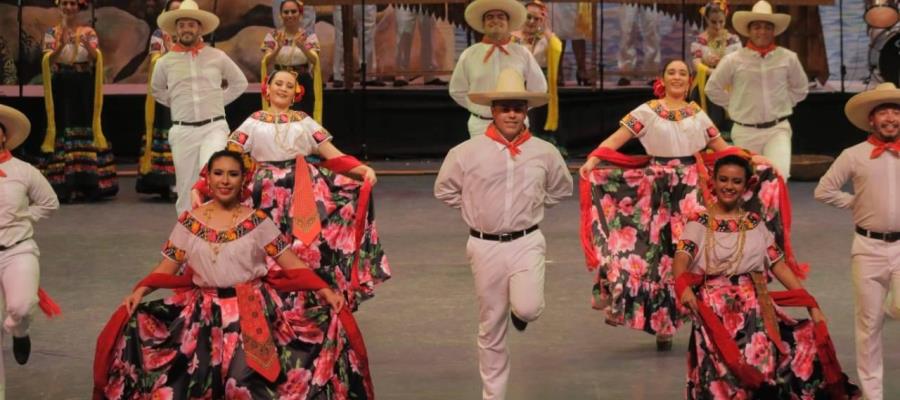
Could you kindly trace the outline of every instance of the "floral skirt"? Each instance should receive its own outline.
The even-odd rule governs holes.
[[[687,399],[714,399],[718,400],[747,399],[830,399],[816,347],[813,322],[809,320],[795,320],[786,314],[776,305],[775,309],[781,340],[787,351],[786,355],[781,353],[767,335],[753,281],[749,273],[730,277],[709,277],[707,283],[694,290],[699,300],[710,307],[720,319],[729,336],[734,339],[741,353],[741,361],[759,370],[765,378],[762,387],[752,390],[742,387],[738,378],[732,375],[711,341],[710,335],[699,321],[694,322],[689,346],[686,395]],[[849,394],[859,393],[858,389],[844,380],[845,389]]]
[[[90,200],[113,196],[119,191],[113,154],[111,148],[100,150],[94,146],[92,125],[94,88],[93,72],[69,70],[61,70],[53,73],[52,82],[55,121],[57,133],[53,152],[42,154],[38,167],[52,186],[60,200],[65,201],[78,197]]]
[[[591,234],[591,243],[587,244],[598,256],[599,265],[588,265],[589,269],[595,270],[592,306],[604,312],[608,323],[614,325],[623,325],[653,334],[672,335],[685,318],[675,305],[674,282],[671,270],[676,245],[687,220],[693,214],[704,210],[702,172],[706,175],[713,172],[699,169],[708,167],[697,164],[694,157],[670,158],[656,157],[648,165],[639,168],[601,167],[594,170],[589,177],[591,206],[582,216],[586,221]],[[777,243],[783,248],[787,238],[782,221],[778,176],[771,167],[757,166],[756,174],[743,198],[743,209],[759,213],[771,232],[775,234]]]
[[[143,157],[150,157],[149,171],[141,171],[138,175],[136,182],[136,192],[146,194],[157,194],[168,197],[172,192],[171,188],[175,185],[175,174],[173,160],[170,145],[168,139],[168,132],[171,125],[171,117],[169,108],[158,103],[155,106],[154,123],[150,149],[146,149],[146,142],[142,140],[141,153]]]
[[[116,347],[105,395],[109,399],[151,398],[156,399],[347,399],[350,393],[356,393],[358,398],[365,398],[362,378],[357,374],[338,379],[328,372],[330,368],[340,368],[349,371],[359,370],[358,360],[352,352],[345,336],[339,334],[329,343],[322,334],[336,329],[336,320],[310,318],[286,307],[277,292],[262,282],[258,287],[265,319],[271,332],[280,364],[280,374],[275,382],[270,382],[250,368],[245,361],[237,296],[225,289],[198,289],[179,291],[164,299],[140,304],[128,322],[124,333]],[[351,353],[349,357],[334,359],[335,348]],[[328,314],[328,310],[310,310],[311,314]]]
[[[337,292],[343,294],[352,310],[356,310],[361,302],[373,296],[376,285],[390,278],[391,271],[378,237],[371,202],[360,248],[357,269],[353,268],[356,250],[354,220],[361,186],[359,182],[317,166],[310,162],[309,169],[316,204],[322,227],[320,236],[308,245],[294,239],[291,250]],[[291,235],[292,221],[290,213],[295,172],[295,162],[291,160],[280,162],[258,162],[251,188],[252,206],[266,211],[283,233]],[[317,321],[327,321],[331,318],[317,296],[311,292],[286,293],[283,300],[292,313]],[[329,373],[335,379],[360,379],[358,371],[345,368],[350,365],[348,348],[344,347],[338,353],[337,358],[328,359]],[[334,342],[341,333],[334,329],[320,332],[325,343]],[[279,268],[273,259],[269,259],[270,268]],[[356,284],[352,281],[355,274]]]

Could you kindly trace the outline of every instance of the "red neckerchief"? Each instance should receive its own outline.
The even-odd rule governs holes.
[[[887,151],[891,153],[896,157],[900,157],[900,141],[896,140],[892,142],[885,142],[878,138],[874,135],[870,135],[867,140],[870,143],[874,146],[869,158],[873,159],[878,158],[883,152]]]
[[[774,42],[764,48],[756,47],[751,41],[747,41],[746,47],[751,50],[755,51],[759,53],[761,57],[765,57],[768,54],[775,50],[777,46]]]
[[[12,156],[9,150],[3,150],[5,151],[0,152],[0,164],[4,163],[12,158]],[[6,177],[6,175],[1,169],[0,172],[0,177]]]
[[[512,36],[508,37],[504,40],[499,42],[495,42],[491,40],[486,36],[484,36],[481,43],[487,44],[491,46],[484,57],[483,62],[486,63],[493,53],[495,49],[499,49],[499,51],[507,55],[511,54],[509,53],[505,46],[511,42]]]
[[[521,153],[519,146],[529,140],[533,136],[527,128],[521,133],[511,142],[505,139],[499,132],[493,123],[489,125],[485,135],[489,138],[505,146],[509,151],[510,155],[514,160],[517,155]]]
[[[192,55],[192,57],[196,57],[201,49],[205,47],[205,43],[201,41],[189,48],[184,46],[179,43],[175,43],[170,51],[179,52],[190,52]]]

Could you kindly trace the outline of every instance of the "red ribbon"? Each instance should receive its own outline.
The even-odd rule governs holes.
[[[93,399],[99,400],[104,398],[104,390],[107,384],[109,369],[112,364],[115,353],[114,347],[121,338],[124,328],[130,317],[124,306],[120,304],[98,337],[93,368],[94,378]],[[307,269],[283,270],[271,271],[262,279],[278,291],[299,291],[318,290],[329,286],[312,271]],[[349,308],[345,306],[337,316],[347,335],[350,346],[360,359],[361,372],[365,380],[367,391],[367,398],[374,398],[373,388],[368,365],[368,356],[361,332]],[[164,288],[181,290],[197,288],[192,283],[192,273],[189,269],[184,275],[175,275],[156,273],[152,273],[142,280],[136,287]]]
[[[185,47],[179,43],[175,43],[170,51],[179,52],[191,52],[192,57],[196,57],[201,49],[205,47],[205,43],[201,41],[191,47]]]
[[[874,135],[869,135],[867,141],[874,146],[875,146],[871,152],[870,157],[872,159],[878,158],[881,154],[887,151],[891,153],[896,157],[900,156],[900,141],[896,140],[892,142],[885,142],[881,140]],[[1,158],[0,162],[2,162]]]
[[[497,42],[491,41],[487,36],[483,36],[482,43],[487,44],[491,46],[488,51],[487,51],[483,60],[483,63],[486,63],[496,49],[504,54],[509,55],[509,51],[504,47],[511,42],[511,37],[508,37],[504,40]]]
[[[52,318],[61,315],[61,308],[54,300],[44,289],[39,287],[38,289],[39,307],[42,311],[48,318]]]
[[[488,126],[488,127],[485,133],[486,136],[494,141],[503,145],[507,148],[510,154],[511,158],[515,159],[516,156],[522,152],[519,146],[529,140],[533,135],[526,129],[514,138],[511,142],[501,135],[493,123]]]
[[[757,369],[744,363],[740,359],[741,354],[734,340],[727,332],[722,323],[709,306],[698,300],[697,310],[702,324],[709,334],[713,345],[731,372],[746,386],[750,388],[757,388],[762,382],[762,376]],[[818,358],[822,366],[827,387],[833,399],[842,399],[847,398],[844,382],[844,376],[825,322],[816,322],[813,326]],[[789,290],[768,292],[774,303],[783,307],[796,307],[819,308],[816,300],[803,288]],[[704,275],[684,272],[675,281],[676,296],[679,302],[684,291],[703,283]]]
[[[11,152],[8,150],[3,150],[5,151],[0,152],[0,163],[4,163],[12,158]],[[1,169],[0,172],[0,177],[5,177],[7,176]]]

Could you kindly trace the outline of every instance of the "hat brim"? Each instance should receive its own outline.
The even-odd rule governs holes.
[[[900,104],[900,89],[895,89],[891,90],[872,90],[860,93],[852,97],[845,106],[845,113],[849,121],[855,126],[861,130],[868,132],[871,130],[869,122],[869,116],[872,110],[880,105],[893,103]]]
[[[783,33],[789,25],[792,17],[788,14],[777,13],[769,14],[757,13],[749,11],[739,11],[734,13],[732,20],[733,27],[738,34],[745,37],[749,37],[749,24],[754,21],[763,21],[772,23],[774,26],[774,34],[777,36]]]
[[[4,133],[6,137],[6,149],[13,150],[23,143],[29,135],[31,128],[31,123],[25,115],[16,109],[4,105],[0,105],[0,122],[5,128]]]
[[[483,15],[489,11],[494,10],[500,10],[506,13],[509,18],[509,31],[511,32],[520,29],[526,20],[527,12],[526,8],[520,3],[514,0],[476,0],[468,5],[464,13],[465,20],[470,27],[477,32],[484,33],[483,19]]]
[[[468,95],[469,100],[474,103],[485,106],[491,106],[494,101],[505,100],[518,100],[527,102],[529,108],[538,107],[547,104],[550,96],[546,93],[530,92],[475,92]]]
[[[164,12],[157,17],[157,24],[163,31],[175,36],[177,35],[176,24],[177,20],[182,19],[191,19],[199,21],[201,26],[201,35],[206,35],[216,30],[220,22],[218,17],[214,14],[203,10],[183,9],[178,9]]]

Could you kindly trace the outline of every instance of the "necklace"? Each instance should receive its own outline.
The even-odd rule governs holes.
[[[710,209],[710,218],[705,237],[704,254],[704,258],[708,275],[714,275],[723,274],[729,276],[733,275],[739,266],[743,256],[743,252],[746,236],[746,226],[745,222],[746,212],[741,211],[737,220],[738,228],[738,237],[732,245],[719,245],[716,240],[714,227],[716,220],[714,211]],[[723,258],[718,256],[717,248],[722,248],[727,252],[737,247],[730,255]],[[715,260],[711,254],[716,255]]]
[[[290,133],[291,125],[291,116],[290,111],[286,113],[287,117],[287,127],[282,132],[280,121],[283,114],[280,112],[276,112],[274,120],[274,127],[275,133],[274,138],[276,143],[281,149],[293,154],[294,150],[293,143],[289,143],[288,134]]]
[[[217,265],[217,259],[223,243],[218,242],[220,233],[216,230],[216,242],[211,242],[207,239],[206,241],[213,255],[212,260],[213,265]],[[226,231],[235,227],[240,214],[241,207],[238,205],[233,208],[231,222],[228,228],[222,231]],[[206,220],[207,228],[212,229],[210,225],[212,221],[213,207],[208,204],[203,211]]]

